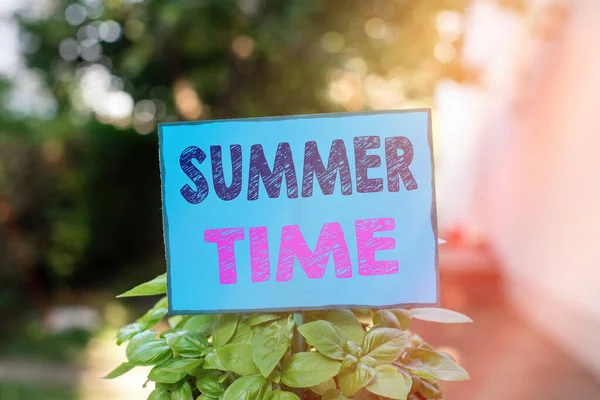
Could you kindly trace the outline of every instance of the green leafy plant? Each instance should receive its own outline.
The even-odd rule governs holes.
[[[363,400],[393,399],[402,400],[444,399],[438,381],[459,381],[469,379],[469,375],[449,354],[438,352],[409,329],[412,319],[446,323],[472,322],[469,318],[457,312],[439,308],[310,311],[303,314],[303,323],[298,326],[292,313],[266,313],[175,316],[168,318],[169,329],[159,332],[153,329],[168,313],[167,298],[163,297],[149,311],[132,323],[120,329],[116,339],[119,346],[127,341],[126,354],[128,360],[109,373],[105,378],[112,379],[122,375],[137,366],[153,366],[147,378],[156,385],[148,400],[252,400],[256,399],[275,400],[313,399],[334,400],[352,399]],[[166,274],[127,291],[119,297],[162,295],[166,293]],[[294,346],[295,338],[301,339],[302,347]]]

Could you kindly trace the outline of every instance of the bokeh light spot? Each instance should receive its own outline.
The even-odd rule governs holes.
[[[344,49],[345,41],[343,36],[337,32],[329,32],[321,37],[321,46],[323,50],[329,53],[339,53]]]
[[[84,40],[89,39],[96,41],[99,39],[99,35],[98,28],[92,24],[88,24],[80,28],[77,34],[77,38],[80,42]]]
[[[62,41],[59,46],[59,54],[64,60],[71,61],[75,60],[79,56],[80,52],[80,47],[79,43],[75,40],[71,38],[67,38]]]
[[[87,8],[80,4],[70,4],[65,10],[65,18],[70,24],[75,26],[79,25],[84,22],[87,16]]]
[[[355,74],[341,70],[337,70],[330,73],[329,81],[328,96],[332,102],[339,104],[349,111],[356,111],[362,109],[364,106],[364,102],[362,94],[362,88],[360,78]]]
[[[87,61],[96,61],[100,57],[102,49],[99,43],[91,39],[87,39],[81,42],[81,54],[83,59]]]
[[[80,0],[81,3],[89,7],[98,7],[102,5],[102,0]]]
[[[260,10],[262,5],[262,0],[238,0],[237,3],[239,10],[245,15],[249,17],[256,15]]]
[[[365,31],[370,38],[377,39],[382,39],[386,37],[389,28],[384,20],[380,18],[376,17],[368,20],[365,24]]]
[[[144,122],[151,121],[154,119],[156,112],[156,107],[154,103],[150,100],[141,100],[135,105],[134,110],[134,118],[140,121]]]
[[[368,67],[365,61],[360,57],[353,57],[346,61],[345,66],[345,67],[348,71],[353,72],[362,77],[366,75],[368,71]]]
[[[117,41],[120,37],[122,32],[121,26],[117,22],[112,20],[111,20],[101,22],[98,28],[99,38],[106,42],[113,42]]]
[[[439,13],[436,18],[436,25],[440,38],[444,41],[452,42],[458,40],[462,34],[463,28],[463,16],[459,13],[454,11],[450,11],[446,10]]]
[[[434,51],[434,55],[436,59],[443,63],[449,63],[454,59],[456,55],[456,51],[454,47],[451,43],[447,42],[439,42],[435,47]]]
[[[107,102],[105,110],[107,115],[111,116],[116,120],[125,118],[129,117],[133,108],[133,101],[132,97],[128,93],[121,91],[117,92],[109,92],[106,100]]]
[[[232,43],[232,50],[238,57],[243,59],[247,59],[251,56],[254,51],[255,47],[255,43],[253,39],[246,35],[241,35],[236,37],[235,37]]]
[[[145,28],[145,23],[140,20],[135,18],[131,18],[126,21],[125,26],[125,35],[128,39],[132,40],[136,40],[140,38],[144,34]]]
[[[190,81],[182,78],[177,80],[173,88],[174,98],[178,112],[186,119],[190,120],[199,118],[203,115],[204,107],[197,93],[192,86]]]

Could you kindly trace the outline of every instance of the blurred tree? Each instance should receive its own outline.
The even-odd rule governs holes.
[[[103,287],[112,281],[119,291],[144,276],[164,269],[157,155],[156,122],[175,120],[242,117],[409,107],[430,104],[435,82],[442,76],[460,77],[461,12],[468,2],[457,0],[422,1],[408,0],[346,0],[326,1],[304,0],[102,0],[34,2],[16,11],[26,68],[0,86],[3,106],[0,110],[0,238],[2,281],[19,280],[43,308],[49,302],[38,294],[73,288]],[[0,297],[3,305],[13,304],[18,292]]]

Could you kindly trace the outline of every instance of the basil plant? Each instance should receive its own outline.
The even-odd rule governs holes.
[[[438,352],[409,329],[412,319],[449,323],[472,322],[468,317],[453,311],[435,308],[365,310],[336,310],[303,312],[303,324],[297,325],[292,313],[264,313],[174,316],[167,319],[170,328],[160,332],[152,329],[168,314],[167,298],[163,297],[149,311],[134,322],[120,329],[117,336],[117,345],[126,344],[127,361],[108,374],[107,380],[123,375],[136,366],[152,366],[147,379],[156,385],[148,400],[285,400],[314,399],[333,400],[354,399],[367,400],[394,399],[399,400],[444,399],[438,381],[457,381],[469,379],[469,375],[449,354]],[[166,278],[164,274],[121,295],[123,297],[166,294]]]

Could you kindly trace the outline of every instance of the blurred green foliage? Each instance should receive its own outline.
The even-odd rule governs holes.
[[[52,386],[44,385],[34,386],[30,385],[26,386],[22,385],[2,383],[0,386],[0,398],[8,400],[34,399],[55,400],[69,400],[78,398],[76,389],[67,388],[54,385]]]
[[[4,340],[0,345],[0,353],[7,358],[17,358],[25,354],[30,358],[41,361],[50,361],[67,363],[76,361],[79,355],[79,351],[83,349],[88,342],[90,336],[89,332],[79,329],[74,329],[64,332],[56,334],[52,334],[45,331],[38,321],[32,321],[22,332],[9,340]]]

